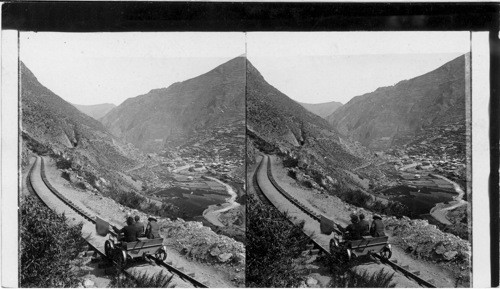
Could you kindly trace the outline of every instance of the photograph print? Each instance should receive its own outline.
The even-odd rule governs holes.
[[[256,32],[247,34],[247,179],[248,189],[247,212],[247,259],[246,280],[249,287],[471,287],[471,233],[471,124],[470,120],[471,76],[470,32],[310,32],[304,33]]]
[[[19,193],[19,287],[242,287],[245,283],[245,168],[244,163],[245,141],[245,37],[242,33],[79,33],[19,32],[19,125],[21,186]]]

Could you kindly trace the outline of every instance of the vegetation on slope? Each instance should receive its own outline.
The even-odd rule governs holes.
[[[246,283],[246,287],[297,287],[302,280],[294,263],[294,259],[298,258],[308,242],[308,238],[303,234],[301,226],[293,226],[286,217],[276,210],[269,209],[261,205],[257,199],[253,196],[248,198],[247,209],[247,245],[246,249],[247,253]]]
[[[302,230],[303,225],[292,225],[287,216],[275,209],[266,207],[256,199],[255,195],[250,195],[248,199],[247,214],[248,218],[247,245],[246,286],[254,288],[261,287],[298,287],[305,278],[307,274],[306,270],[299,266],[296,261],[300,256],[309,240]],[[371,275],[366,272],[359,274],[350,269],[358,263],[346,261],[343,256],[333,256],[325,256],[319,259],[329,268],[332,275],[331,287],[370,287],[374,288],[385,287],[395,287],[391,283],[393,275],[381,270]]]
[[[20,239],[20,287],[76,287],[79,283],[78,272],[76,266],[75,259],[79,253],[83,250],[86,243],[81,234],[81,224],[76,226],[71,226],[66,223],[66,217],[55,213],[41,204],[39,200],[32,196],[26,196],[21,200],[20,213],[20,225],[19,229]]]

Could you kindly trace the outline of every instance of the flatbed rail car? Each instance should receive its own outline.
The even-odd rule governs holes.
[[[109,239],[105,241],[104,248],[105,255],[116,262],[119,267],[125,267],[128,262],[140,258],[146,261],[148,256],[152,256],[161,261],[167,260],[167,250],[163,243],[164,239],[162,238],[149,239],[144,237],[132,242],[118,241],[117,239],[119,236],[115,233],[109,230],[111,226],[108,222],[98,217],[97,216],[95,221],[97,234],[103,236],[109,236]]]
[[[330,251],[332,254],[339,253],[345,256],[349,260],[365,255],[378,254],[384,259],[387,260],[391,258],[392,254],[392,250],[391,246],[388,242],[388,236],[378,237],[364,236],[360,239],[356,240],[346,240],[343,234],[334,233],[333,237],[330,241]]]
[[[163,245],[163,238],[147,239],[149,238],[139,238],[139,241],[129,242],[116,242],[112,239],[106,240],[104,248],[106,256],[113,259],[117,261],[118,266],[125,267],[127,263],[133,260],[138,259],[147,260],[147,256],[153,256],[159,260],[164,261],[167,257],[167,253],[166,246]]]

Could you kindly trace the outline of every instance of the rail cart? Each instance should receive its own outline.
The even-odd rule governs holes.
[[[111,238],[105,241],[104,249],[106,256],[116,261],[119,267],[124,267],[128,262],[136,259],[140,259],[147,260],[147,256],[153,256],[162,261],[164,261],[167,257],[167,253],[166,246],[163,245],[163,238],[147,239],[149,238],[139,238],[139,241],[131,242],[118,242]]]
[[[390,259],[392,255],[392,250],[391,246],[388,242],[388,236],[379,237],[365,236],[358,240],[347,240],[345,235],[342,233],[334,232],[331,240],[330,241],[330,252],[333,254],[337,254],[339,253],[344,256],[349,260],[365,255],[378,254],[384,259]]]
[[[162,261],[164,261],[167,257],[167,253],[166,246],[163,245],[163,238],[147,239],[149,238],[138,238],[138,241],[130,242],[118,241],[116,234],[112,233],[110,235],[110,224],[106,221],[98,217],[95,220],[97,234],[101,236],[109,236],[109,239],[105,241],[104,250],[105,255],[118,263],[118,266],[123,268],[129,261],[140,258],[146,261],[148,256],[153,256]]]

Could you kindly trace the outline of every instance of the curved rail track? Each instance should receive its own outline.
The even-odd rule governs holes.
[[[294,205],[298,208],[304,213],[319,223],[322,217],[316,214],[287,192],[276,182],[272,174],[270,156],[264,155],[254,174],[253,181],[255,189],[261,191],[257,194],[261,200],[270,205],[274,206],[274,205],[263,192],[257,180],[257,173],[263,164],[266,157],[268,159],[266,168],[267,174],[268,179],[278,192]],[[403,274],[407,277],[415,281],[420,285],[430,288],[437,288],[432,283],[418,276],[418,272],[412,272],[407,269],[400,266],[393,261],[384,259],[378,254],[371,254],[383,263],[389,265],[395,270]],[[311,240],[315,248],[319,249],[322,253],[326,254],[330,254],[329,250],[324,247],[313,239]]]
[[[45,173],[44,159],[41,157],[37,157],[27,176],[28,190],[35,195],[48,207],[51,208],[36,191],[33,186],[31,180],[32,174],[38,161],[41,160],[41,167],[40,171],[42,180],[45,185],[57,198],[79,215],[83,217],[87,221],[95,225],[95,217],[92,216],[63,195],[52,186],[48,180]],[[194,278],[194,274],[190,273],[184,272],[182,268],[177,268],[153,256],[149,256],[155,263],[178,276],[182,279],[190,283],[195,287],[200,288],[208,288],[208,286]],[[87,240],[88,245],[97,253],[106,258],[106,256],[104,252],[88,241]],[[123,270],[124,273],[133,278],[131,274]],[[110,234],[116,236],[116,233],[110,231]]]

